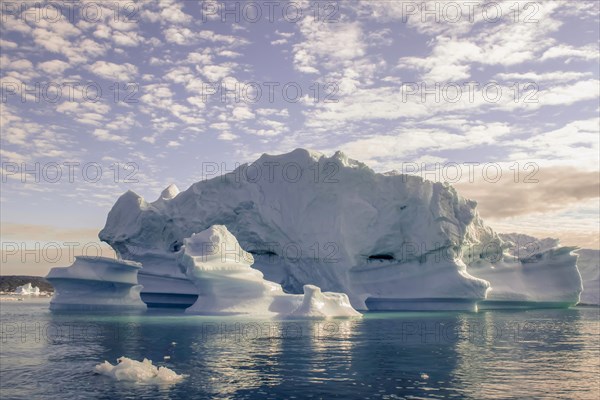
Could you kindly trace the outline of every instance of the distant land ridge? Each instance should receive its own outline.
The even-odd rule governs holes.
[[[39,287],[40,291],[53,292],[54,290],[52,286],[44,277],[36,276],[7,275],[6,275],[0,277],[0,292],[14,292],[17,287],[30,283],[35,287]]]

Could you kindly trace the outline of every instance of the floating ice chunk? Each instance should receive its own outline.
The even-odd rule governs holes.
[[[138,383],[165,384],[172,384],[177,383],[184,379],[186,375],[180,375],[166,367],[157,367],[153,365],[151,360],[145,359],[141,362],[124,357],[117,358],[117,365],[112,365],[107,361],[94,367],[94,372],[99,374],[108,376],[118,381],[126,381]]]
[[[20,286],[19,286],[15,289],[15,293],[19,295],[36,295],[34,296],[40,295],[40,290],[38,287],[34,287],[31,283],[27,283],[27,284]]]

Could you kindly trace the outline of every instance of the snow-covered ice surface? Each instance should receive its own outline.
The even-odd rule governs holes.
[[[144,288],[143,294],[156,305],[193,304],[197,291],[189,277],[180,270],[177,258],[185,239],[214,225],[225,225],[238,240],[242,248],[253,255],[255,268],[263,272],[267,280],[281,284],[285,292],[301,294],[306,284],[316,285],[326,291],[346,293],[355,308],[386,309],[422,308],[442,309],[463,307],[470,309],[489,293],[490,301],[543,301],[565,303],[576,302],[581,290],[581,282],[570,249],[553,246],[535,255],[537,263],[510,255],[510,245],[485,224],[477,214],[475,201],[462,198],[452,186],[428,181],[416,176],[378,173],[339,152],[330,157],[300,148],[288,154],[262,156],[252,164],[245,164],[225,175],[198,182],[182,193],[174,186],[168,187],[153,203],[130,191],[120,197],[109,213],[106,224],[98,237],[111,245],[122,258],[141,262],[144,267],[138,277]],[[247,290],[269,290],[254,283]],[[551,290],[547,290],[536,282],[552,283]],[[558,270],[557,279],[550,277]]]
[[[31,283],[27,283],[27,284],[20,286],[16,287],[15,292],[15,294],[22,295],[40,295],[40,290],[38,287],[34,287]]]
[[[108,376],[118,381],[125,381],[138,383],[159,384],[173,384],[179,382],[185,378],[185,375],[179,375],[174,371],[166,367],[157,367],[153,365],[151,360],[145,359],[141,362],[124,357],[117,358],[117,364],[113,365],[107,361],[101,364],[95,365],[94,372],[99,374]]]
[[[222,225],[217,225],[185,239],[178,260],[185,275],[197,286],[198,300],[185,312],[203,314],[244,314],[261,316],[332,317],[361,316],[362,315],[352,308],[346,295],[337,293],[322,293],[319,288],[312,285],[304,285],[304,295],[285,294],[279,284],[265,280],[261,272],[251,267],[254,261],[253,256],[242,249],[236,238]]]
[[[579,255],[577,263],[583,282],[583,291],[581,295],[581,304],[600,305],[600,250],[584,249],[580,249],[575,252]]]
[[[77,256],[74,263],[68,267],[52,268],[46,278],[53,286],[55,290],[49,306],[53,310],[142,310],[146,308],[146,304],[140,298],[141,285],[138,284],[137,273],[142,268],[141,264],[131,261],[125,261],[102,257]]]

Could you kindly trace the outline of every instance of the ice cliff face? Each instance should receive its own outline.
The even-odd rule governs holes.
[[[104,257],[97,257],[77,256],[74,263],[68,267],[62,267],[52,268],[46,278],[53,286],[55,290],[50,303],[50,310],[79,310],[83,311],[104,310],[114,310],[118,311],[131,310],[146,310],[146,304],[140,299],[140,292],[142,288],[138,283],[137,274],[142,265],[137,262],[116,260]]]
[[[583,281],[583,291],[581,295],[581,304],[600,305],[600,250],[582,249],[577,251],[578,257],[579,255],[577,264]]]
[[[265,154],[252,164],[245,164],[225,175],[196,183],[181,193],[173,185],[162,192],[158,200],[150,203],[131,191],[121,196],[109,213],[106,224],[98,237],[111,245],[122,258],[141,262],[144,266],[139,275],[140,282],[144,287],[143,295],[157,304],[194,303],[197,289],[178,265],[177,256],[185,239],[214,225],[224,225],[238,240],[242,248],[253,255],[255,268],[261,271],[267,280],[280,283],[288,293],[302,293],[306,284],[316,285],[324,290],[347,293],[354,307],[365,309],[370,302],[372,309],[385,302],[384,308],[394,307],[394,301],[439,299],[466,302],[484,299],[490,286],[490,274],[477,275],[485,269],[469,267],[494,252],[493,263],[508,251],[508,245],[480,220],[476,212],[476,202],[460,197],[452,186],[427,181],[415,176],[376,173],[365,165],[338,152],[331,157],[301,149],[290,153],[276,156]],[[573,294],[577,290],[569,287],[565,291]]]
[[[508,303],[530,302],[546,304],[544,306],[562,305],[567,306],[576,304],[582,291],[582,280],[576,265],[577,255],[573,253],[576,247],[561,247],[556,239],[547,238],[541,240],[527,235],[519,234],[500,234],[505,249],[503,253],[491,253],[484,257],[473,261],[469,265],[469,272],[490,282],[491,288],[485,302],[480,304],[480,308],[497,308],[501,306],[492,302]]]

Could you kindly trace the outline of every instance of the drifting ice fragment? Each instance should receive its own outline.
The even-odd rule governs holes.
[[[186,375],[179,375],[172,370],[166,367],[157,367],[153,365],[151,360],[145,359],[141,362],[130,359],[126,357],[119,357],[117,365],[112,365],[107,361],[94,367],[94,372],[99,374],[108,376],[118,381],[126,381],[138,383],[167,384],[173,384],[179,382],[184,379]]]
[[[19,286],[15,289],[15,293],[19,295],[34,295],[36,296],[40,294],[40,290],[38,287],[34,287],[31,283],[27,283],[27,284],[20,286]]]

